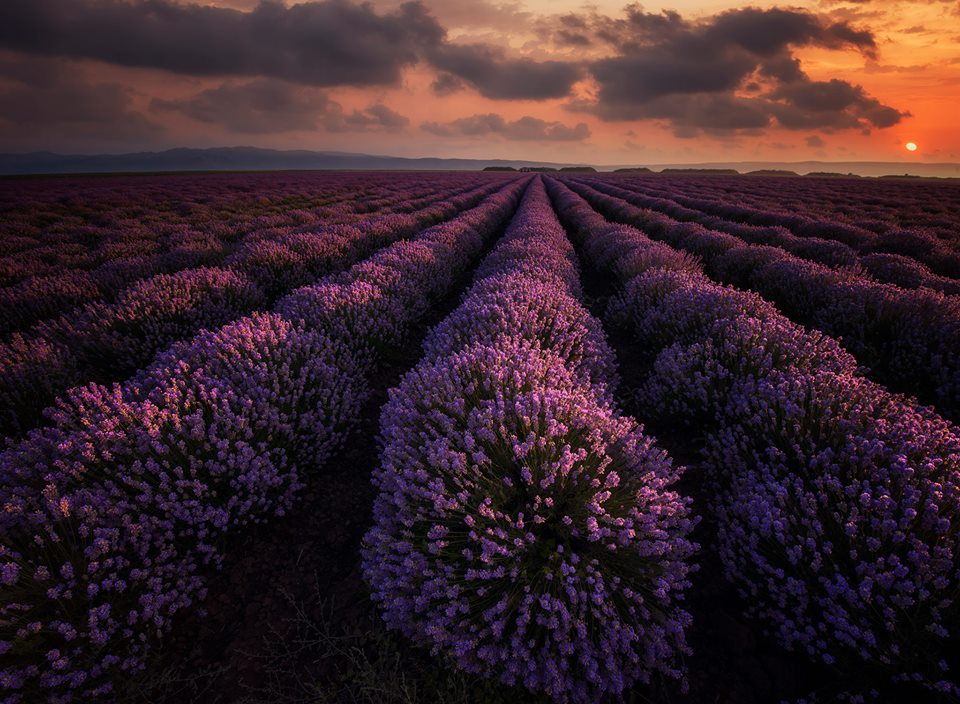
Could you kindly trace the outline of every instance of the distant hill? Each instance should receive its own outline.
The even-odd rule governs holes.
[[[661,173],[668,174],[688,174],[711,175],[736,175],[740,173],[738,170],[730,168],[701,168],[674,167],[662,169]]]
[[[799,174],[795,171],[783,169],[758,169],[760,170],[750,171],[745,175],[766,176],[798,176]]]
[[[0,154],[0,173],[7,174],[149,172],[279,170],[477,170],[492,166],[520,168],[526,167],[549,166],[558,169],[572,164],[517,160],[487,160],[432,158],[410,158],[336,152],[286,151],[245,147],[203,149],[181,148],[158,152],[147,152],[123,154],[65,155],[46,152],[19,154]]]
[[[712,162],[679,164],[675,163],[643,164],[656,171],[667,169],[733,169],[741,173],[747,173],[755,171],[791,171],[804,175],[814,172],[827,172],[831,175],[879,176],[908,174],[915,176],[949,178],[960,178],[960,163],[927,163],[910,161],[890,162],[847,161],[821,161],[775,162],[750,161],[752,162]]]
[[[539,169],[594,168],[600,171],[632,171],[643,174],[645,169],[655,171],[671,170],[675,173],[762,172],[792,171],[801,174],[821,172],[867,176],[912,176],[960,178],[960,163],[884,162],[839,162],[817,161],[791,162],[728,162],[592,165],[523,160],[439,158],[411,158],[330,151],[276,150],[251,147],[222,147],[205,149],[181,148],[164,151],[114,154],[67,155],[48,152],[37,152],[17,154],[0,154],[0,174],[13,175],[22,174],[209,171],[310,170],[479,170],[490,167]]]

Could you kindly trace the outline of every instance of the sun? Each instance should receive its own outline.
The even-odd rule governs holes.
[[[905,144],[905,148],[909,151],[913,152],[917,150],[918,149],[918,145],[916,143],[912,142],[908,142]]]

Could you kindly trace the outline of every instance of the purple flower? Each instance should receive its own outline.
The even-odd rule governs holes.
[[[363,569],[387,624],[436,652],[446,653],[464,670],[547,694],[559,702],[585,702],[618,695],[635,681],[647,681],[656,673],[681,677],[678,657],[687,651],[683,633],[691,618],[680,606],[695,546],[686,538],[695,521],[689,515],[688,502],[669,488],[679,474],[633,420],[618,415],[605,395],[616,371],[600,326],[576,299],[580,289],[575,256],[551,207],[540,179],[532,183],[502,242],[478,269],[476,281],[461,306],[427,336],[424,360],[392,391],[381,418],[382,464],[373,477],[379,489],[374,525],[365,538]]]
[[[634,681],[647,681],[655,673],[679,676],[678,655],[688,652],[683,634],[690,618],[680,605],[694,547],[686,537],[693,525],[687,502],[669,488],[678,472],[632,420],[619,416],[571,373],[558,356],[522,342],[507,339],[495,348],[477,345],[414,369],[392,393],[382,417],[383,461],[374,478],[380,492],[375,505],[375,524],[365,539],[364,570],[387,624],[426,646],[448,653],[465,670],[546,693],[557,701],[595,701],[605,695],[617,695]]]

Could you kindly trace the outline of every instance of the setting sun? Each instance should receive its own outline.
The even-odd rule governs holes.
[[[905,144],[905,148],[909,151],[913,152],[917,150],[918,148],[917,144],[913,142],[909,142]]]

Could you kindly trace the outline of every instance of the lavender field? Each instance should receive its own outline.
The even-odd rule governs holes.
[[[432,172],[278,173],[8,178],[0,186],[0,702],[493,703],[955,702],[960,693],[960,186],[951,181],[665,174]]]

